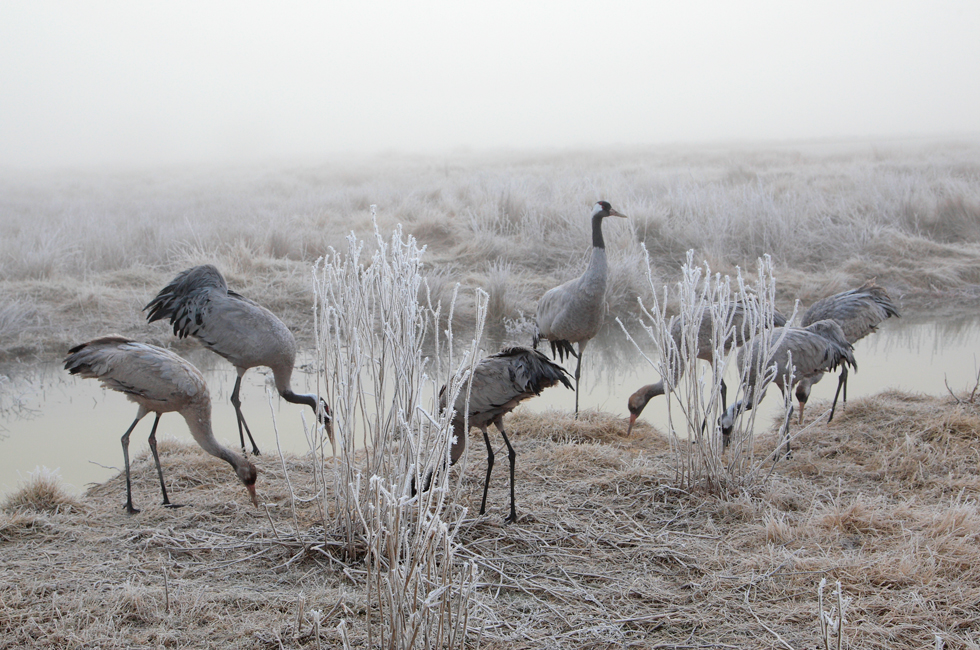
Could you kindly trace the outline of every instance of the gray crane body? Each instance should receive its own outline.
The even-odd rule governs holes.
[[[164,505],[174,507],[169,500],[158,455],[155,434],[162,413],[177,412],[184,418],[195,441],[208,453],[229,463],[248,490],[253,504],[257,506],[255,491],[256,469],[246,458],[220,445],[214,437],[211,424],[211,400],[205,380],[197,368],[171,351],[116,335],[111,335],[95,339],[72,348],[65,360],[65,369],[84,378],[97,378],[106,387],[124,394],[139,407],[136,419],[122,437],[127,485],[127,498],[126,509],[130,514],[140,512],[133,507],[128,448],[130,434],[140,420],[150,412],[157,414],[148,440],[158,470]]]
[[[236,411],[242,445],[245,449],[243,428],[247,432],[255,455],[259,452],[241,410],[239,397],[241,380],[247,369],[264,365],[271,369],[277,391],[288,402],[309,405],[332,437],[329,409],[324,401],[311,394],[296,394],[290,386],[296,356],[296,339],[282,321],[266,308],[229,289],[221,273],[212,265],[201,265],[182,272],[145,307],[148,323],[167,318],[178,338],[194,337],[210,350],[225,358],[235,366],[238,376],[231,398]]]
[[[544,389],[560,383],[571,389],[572,385],[567,371],[536,350],[515,346],[483,359],[474,368],[469,390],[464,385],[454,402],[453,431],[454,438],[450,450],[450,464],[455,464],[466,449],[468,427],[477,427],[482,431],[488,454],[488,463],[480,514],[484,514],[490,477],[494,461],[494,454],[488,434],[488,427],[492,422],[500,432],[507,446],[510,465],[510,486],[511,506],[508,521],[516,521],[514,479],[516,454],[503,427],[503,416],[517,407],[520,402],[540,394]],[[440,393],[440,409],[446,409],[445,386]],[[427,488],[431,477],[426,477]]]
[[[801,326],[805,327],[817,321],[829,319],[839,324],[847,341],[852,345],[861,339],[877,330],[878,325],[890,317],[900,317],[898,309],[884,288],[875,284],[875,280],[869,280],[860,287],[835,294],[817,301],[801,317]],[[798,382],[795,394],[799,403],[799,423],[803,422],[804,410],[813,385],[822,379],[823,373]],[[847,369],[845,365],[834,398],[835,405],[843,387],[843,404],[846,405],[846,387]]]
[[[630,413],[627,435],[630,435],[636,420],[650,400],[666,393],[666,383],[662,380],[655,383],[643,386],[630,396],[627,409]],[[714,364],[714,316],[707,310],[702,316],[698,329],[696,358]],[[741,346],[750,335],[747,330],[744,308],[737,303],[732,316],[732,327],[724,342],[723,354],[727,354],[736,346]],[[675,347],[682,356],[686,352],[682,342],[684,323],[679,319],[675,319],[671,328],[671,334]],[[674,371],[670,385],[676,386],[685,373],[686,365],[683,358],[672,366]],[[786,324],[786,318],[777,311],[773,311],[773,325],[780,328]],[[727,407],[725,401],[726,387],[722,379],[721,386],[723,409]]]
[[[720,420],[724,441],[729,439],[735,416],[743,410],[752,408],[766,396],[766,386],[759,386],[770,367],[776,365],[776,372],[772,380],[785,395],[799,381],[810,380],[823,373],[836,370],[840,366],[858,368],[853,355],[853,346],[847,341],[839,324],[832,320],[820,320],[804,328],[788,327],[773,329],[771,336],[776,345],[766,359],[760,357],[767,352],[757,337],[750,340],[739,353],[738,366],[741,376],[745,377],[746,398],[729,407]],[[786,420],[786,456],[790,453],[788,429],[792,406]]]
[[[564,361],[565,355],[577,357],[577,361],[574,375],[576,396],[575,413],[578,413],[581,358],[587,344],[598,332],[603,322],[607,309],[605,298],[607,278],[607,260],[602,231],[602,220],[607,216],[627,217],[611,207],[608,202],[600,201],[594,206],[592,217],[592,232],[593,246],[589,264],[585,272],[579,277],[547,291],[538,302],[536,312],[536,331],[533,342],[535,349],[542,338],[550,341],[553,358]],[[578,352],[572,347],[577,344]]]

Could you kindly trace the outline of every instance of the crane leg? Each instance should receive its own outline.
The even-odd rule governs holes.
[[[789,410],[788,410],[784,424],[784,436],[786,449],[784,457],[788,459],[791,457],[791,451],[789,430],[791,418],[793,413],[794,408],[791,403]]]
[[[512,523],[517,521],[515,502],[515,467],[516,453],[511,444],[506,433],[502,427],[498,427],[503,437],[508,450],[508,456],[510,464],[510,514],[504,521]]]
[[[581,365],[581,356],[579,356],[577,360],[576,367],[574,375],[575,381],[575,415],[577,419],[577,417],[579,410],[579,385]]]
[[[256,456],[261,454],[255,443],[241,410],[240,389],[242,375],[240,374],[237,379],[230,400],[235,409],[238,426],[243,453],[247,454],[244,439],[244,434],[247,433],[252,446],[252,453]]]
[[[720,392],[722,407],[722,412],[727,411],[727,386],[722,378],[720,385]],[[707,414],[701,425],[701,437],[703,437],[705,433],[707,425]],[[723,449],[728,447],[730,436],[723,435]]]
[[[832,420],[838,399],[841,393],[843,387],[843,404],[846,405],[846,390],[848,371],[847,366],[843,365],[838,384],[838,385],[832,405],[831,413],[828,419],[828,423]]]
[[[581,362],[586,342],[584,341],[579,343],[578,354],[576,356],[577,361],[574,375],[575,381],[575,417],[577,418],[579,411],[579,387],[581,371]],[[570,344],[568,349],[571,349]]]
[[[134,507],[132,502],[130,464],[128,449],[130,437],[132,431],[145,414],[142,409],[133,422],[124,434],[121,439],[124,455],[126,477],[127,495],[127,500],[125,507],[129,514],[136,514],[141,511]]]
[[[491,444],[486,426],[482,426],[482,430],[487,450],[487,469],[483,494],[480,512],[481,515],[485,514],[485,508],[487,497],[489,481],[494,463],[494,453]]]
[[[166,489],[161,465],[159,459],[157,447],[157,443],[155,435],[161,414],[157,413],[148,439],[148,443],[154,459],[158,473],[163,497],[163,501],[162,505],[166,507],[175,508],[183,507],[183,504],[172,504],[169,500]]]

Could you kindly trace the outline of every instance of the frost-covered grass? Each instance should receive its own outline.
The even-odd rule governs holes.
[[[632,218],[604,224],[610,263],[610,316],[631,314],[638,296],[648,295],[645,246],[661,281],[675,282],[688,249],[723,274],[751,266],[758,257],[769,254],[776,270],[781,308],[787,309],[795,296],[808,301],[872,276],[899,294],[926,296],[931,291],[957,291],[980,282],[980,143],[934,143],[695,147],[552,154],[453,155],[440,158],[393,157],[278,168],[205,168],[114,173],[35,173],[0,171],[0,293],[25,298],[45,327],[34,335],[38,348],[59,347],[70,336],[57,328],[97,296],[102,300],[100,324],[125,334],[144,334],[139,309],[176,272],[203,261],[218,264],[235,289],[273,309],[310,342],[312,293],[306,269],[331,248],[342,250],[348,233],[370,241],[372,203],[385,232],[400,224],[426,248],[426,273],[431,285],[481,287],[491,295],[488,334],[502,338],[504,319],[530,315],[543,291],[582,272],[590,252],[590,205],[603,198]],[[473,324],[474,305],[460,304],[455,314],[459,325]],[[80,325],[72,334],[99,334]]]

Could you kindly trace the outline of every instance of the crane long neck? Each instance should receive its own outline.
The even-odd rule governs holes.
[[[201,448],[211,455],[226,461],[237,470],[241,457],[222,445],[215,439],[212,428],[210,414],[210,403],[206,409],[181,412],[192,435]]]
[[[315,411],[317,410],[318,402],[316,396],[311,394],[300,394],[294,393],[291,389],[287,389],[280,392],[281,396],[288,402],[296,404],[304,404],[310,407]]]
[[[592,228],[593,248],[604,249],[604,241],[601,227],[603,218],[601,215],[597,214],[592,217]]]
[[[663,380],[656,383],[646,386],[642,389],[644,392],[644,405],[652,399],[665,393],[665,388]]]

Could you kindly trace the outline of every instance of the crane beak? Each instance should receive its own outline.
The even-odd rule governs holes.
[[[631,413],[630,415],[627,433],[627,436],[631,435],[631,432],[635,422],[637,418],[637,415]]]
[[[615,216],[624,218],[628,218],[628,216],[619,212],[613,208],[610,208],[609,213],[610,216]]]
[[[255,488],[254,484],[252,485],[245,485],[248,491],[252,502],[254,507],[258,508],[259,506],[258,502]]]
[[[799,403],[799,419],[798,424],[801,425],[803,424],[805,403],[801,401]]]

